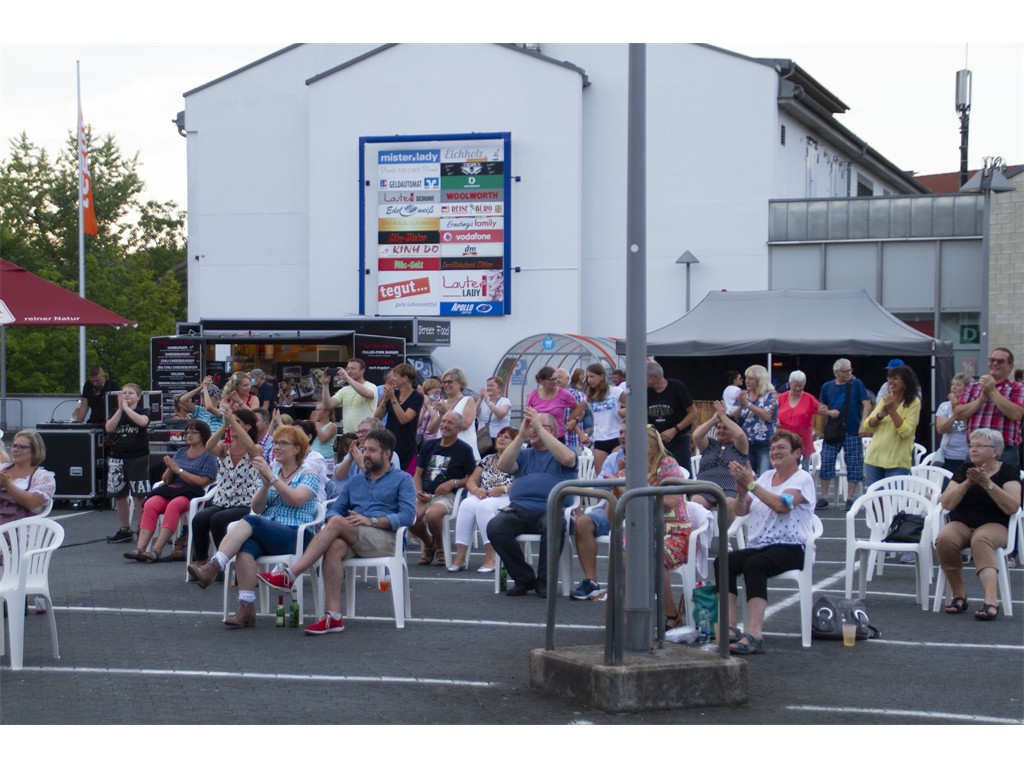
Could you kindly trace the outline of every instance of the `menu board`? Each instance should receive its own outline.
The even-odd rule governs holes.
[[[165,393],[168,397],[163,398],[165,420],[174,417],[173,395],[180,394],[193,390],[201,383],[202,373],[201,364],[203,351],[199,339],[164,337],[151,338],[151,388]]]
[[[364,166],[363,203],[367,221],[363,255],[369,266],[376,260],[377,315],[457,316],[497,316],[511,313],[508,290],[510,213],[508,196],[510,185],[509,162],[510,133],[429,139],[395,137],[362,139]]]
[[[389,371],[399,364],[405,362],[405,355],[406,345],[404,339],[389,337],[361,335],[356,333],[354,340],[354,357],[361,359],[366,363],[365,379],[376,384],[383,384]]]

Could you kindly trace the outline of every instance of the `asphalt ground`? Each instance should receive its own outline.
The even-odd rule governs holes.
[[[62,657],[52,659],[45,616],[27,616],[24,670],[10,671],[8,654],[0,660],[0,722],[4,724],[455,724],[736,725],[1024,724],[1024,580],[1020,566],[1012,570],[1014,616],[983,624],[972,619],[982,594],[972,571],[967,572],[971,612],[956,616],[923,612],[914,601],[914,567],[890,562],[869,587],[866,602],[871,621],[883,636],[846,649],[840,642],[815,641],[810,649],[800,647],[797,593],[783,582],[770,590],[765,655],[748,657],[749,701],[745,706],[615,714],[586,709],[529,687],[528,652],[544,645],[545,602],[532,594],[518,598],[493,593],[493,578],[474,573],[481,557],[475,554],[469,571],[451,575],[436,567],[417,567],[415,545],[409,550],[413,617],[401,631],[393,625],[390,597],[368,582],[358,584],[358,618],[348,620],[343,634],[307,638],[300,629],[276,628],[273,616],[260,616],[253,629],[229,630],[221,624],[222,584],[204,590],[184,581],[184,563],[141,564],[121,557],[128,546],[103,541],[116,527],[114,511],[55,509],[52,516],[66,528],[65,544],[54,556],[50,575]],[[825,524],[814,573],[815,592],[843,594],[845,513],[833,506],[820,514]],[[602,645],[605,603],[558,598],[557,645]]]

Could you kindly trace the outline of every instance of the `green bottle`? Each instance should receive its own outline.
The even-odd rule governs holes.
[[[279,604],[277,608],[276,615],[276,627],[285,627],[285,609],[283,603],[283,595],[279,597]]]
[[[504,593],[507,589],[507,571],[503,563],[500,569],[500,591]]]
[[[292,593],[292,597],[289,609],[290,619],[289,625],[293,628],[299,627],[300,623],[300,612],[299,605],[294,590]]]

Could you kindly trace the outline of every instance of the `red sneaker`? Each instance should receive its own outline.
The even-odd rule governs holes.
[[[266,572],[261,572],[256,575],[259,581],[274,589],[284,591],[290,591],[292,587],[293,582],[288,576],[286,571],[282,570],[274,573]]]
[[[342,618],[335,619],[328,613],[318,621],[304,628],[305,635],[318,635],[343,632],[345,628]]]

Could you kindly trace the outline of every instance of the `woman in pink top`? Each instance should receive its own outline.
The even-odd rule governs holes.
[[[802,371],[796,370],[789,375],[789,392],[779,397],[778,421],[781,428],[799,435],[803,443],[803,456],[802,463],[805,469],[810,455],[814,452],[812,429],[815,415],[826,412],[827,406],[819,402],[814,396],[804,391],[806,383],[806,376]]]
[[[526,405],[540,413],[549,413],[554,417],[557,423],[557,438],[564,443],[566,420],[574,418],[578,420],[585,414],[586,404],[577,402],[567,389],[558,386],[555,375],[555,369],[549,366],[545,366],[539,370],[535,378],[539,386],[528,394]]]

